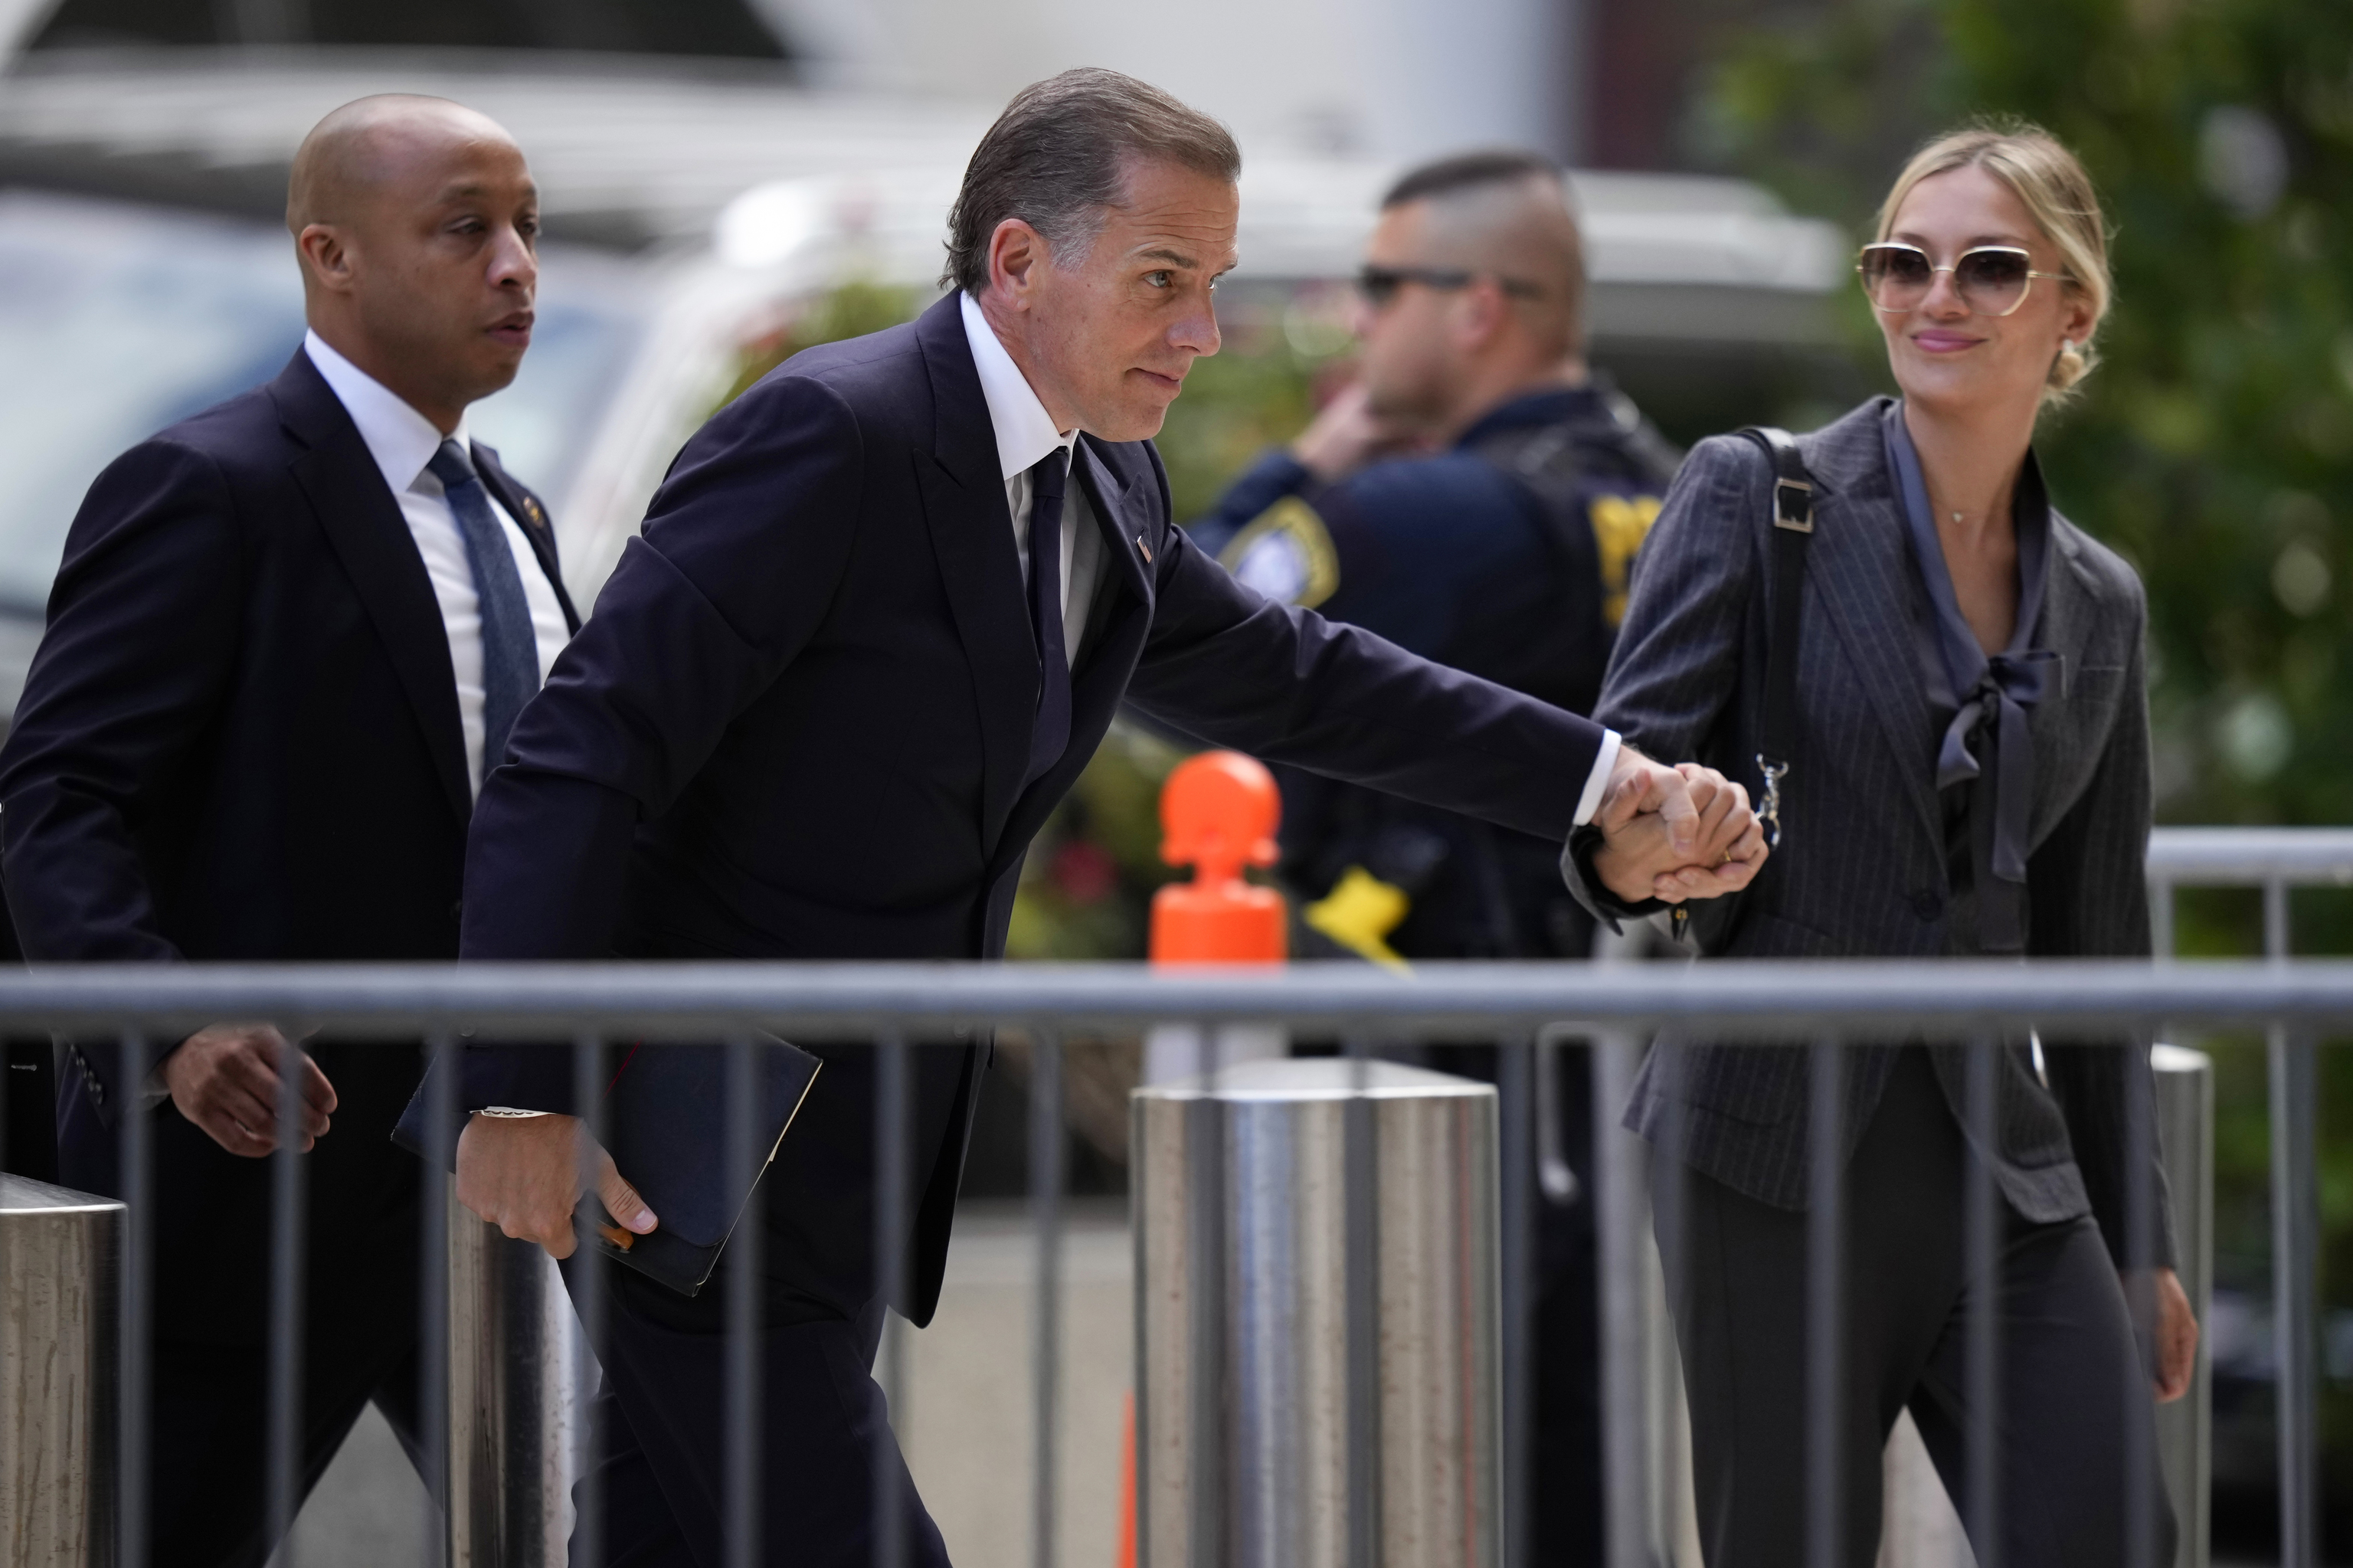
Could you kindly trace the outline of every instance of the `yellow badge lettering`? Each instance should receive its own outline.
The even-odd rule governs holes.
[[[1653,496],[1599,495],[1591,502],[1588,513],[1597,543],[1605,623],[1614,630],[1621,623],[1627,605],[1629,571],[1631,562],[1662,509],[1661,498]]]

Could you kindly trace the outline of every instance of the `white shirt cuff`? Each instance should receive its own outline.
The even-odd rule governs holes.
[[[1622,743],[1619,732],[1605,729],[1602,743],[1580,796],[1573,821],[1573,826],[1586,826],[1598,811],[1617,761]]]

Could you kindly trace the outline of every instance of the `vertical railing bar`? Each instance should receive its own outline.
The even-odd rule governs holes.
[[[1965,1521],[1979,1568],[2000,1568],[1999,1427],[2000,1422],[1999,1266],[2000,1211],[1991,1153],[2000,1147],[1997,1106],[2000,1040],[1982,1034],[1970,1043],[1967,1060],[1965,1100],[1970,1134],[1964,1152],[1968,1319],[1965,1326],[1967,1404],[1969,1412],[1966,1461],[1968,1506]]]
[[[1835,1037],[1823,1037],[1810,1045],[1805,1329],[1806,1425],[1806,1559],[1810,1568],[1838,1568],[1844,1559],[1843,1495],[1844,1314],[1845,1150],[1843,1119],[1843,1071],[1841,1044]]]
[[[1593,1050],[1592,1142],[1598,1219],[1601,1302],[1601,1376],[1605,1502],[1605,1559],[1609,1568],[1650,1568],[1642,1368],[1645,1362],[1641,1233],[1643,1146],[1617,1125],[1631,1089],[1640,1046],[1624,1033],[1609,1030],[1596,1039]]]
[[[1533,1313],[1536,1231],[1537,1120],[1552,1108],[1537,1103],[1534,1040],[1522,1035],[1497,1040],[1499,1161],[1502,1174],[1502,1247],[1503,1333],[1501,1349],[1504,1505],[1501,1561],[1509,1568],[1523,1568],[1533,1561],[1532,1472],[1535,1374]]]
[[[2284,877],[2274,875],[2266,878],[2263,884],[2264,952],[2267,959],[2281,960],[2290,956],[2292,941],[2287,884]]]
[[[743,1216],[728,1237],[725,1361],[728,1383],[725,1400],[724,1465],[725,1554],[729,1568],[754,1568],[760,1551],[759,1425],[761,1392],[759,1300],[761,1217],[755,1209]],[[737,1188],[749,1189],[763,1153],[756,1146],[756,1118],[760,1104],[754,1042],[739,1032],[725,1042],[729,1101],[725,1129],[727,1160]]]
[[[1545,1027],[1534,1038],[1531,1087],[1537,1191],[1547,1203],[1568,1205],[1577,1199],[1577,1179],[1565,1154],[1561,1082],[1563,1054],[1569,1049],[1567,1029],[1556,1024]],[[1578,1048],[1591,1051],[1593,1042],[1583,1040]]]
[[[903,1443],[905,1435],[912,1430],[912,1389],[909,1363],[911,1326],[895,1309],[886,1307],[882,1312],[878,1341],[876,1379],[882,1392],[887,1421],[894,1436]]]
[[[2154,1201],[2150,1184],[2158,1152],[2154,1136],[2157,1113],[2151,1068],[2139,1050],[2129,1044],[2115,1047],[2124,1054],[2126,1099],[2124,1222],[2128,1278],[2149,1287],[2146,1297],[2153,1349],[2158,1324],[2152,1264],[2157,1252]],[[2145,1380],[2127,1380],[2125,1391],[2127,1408],[2118,1413],[2124,1436],[2126,1519],[2123,1522],[2126,1568],[2173,1568],[2157,1562],[2156,1500],[2149,1483],[2158,1465],[2151,1389]]]
[[[2315,1150],[2316,1075],[2313,1044],[2275,1022],[2269,1031],[2268,1052],[2272,1159],[2275,1378],[2282,1568],[2316,1568],[2319,1561],[2314,1302],[2317,1213]]]
[[[573,1258],[574,1304],[581,1327],[581,1358],[574,1366],[577,1484],[575,1489],[575,1522],[569,1561],[591,1564],[604,1563],[605,1502],[597,1460],[601,1450],[591,1387],[600,1377],[601,1358],[606,1347],[607,1311],[605,1287],[609,1264],[594,1238],[585,1238]],[[588,1136],[600,1147],[607,1146],[608,1110],[605,1099],[605,1037],[596,1031],[582,1031],[574,1041],[574,1108]]]
[[[908,1135],[909,1045],[902,1033],[887,1032],[876,1044],[876,1158],[874,1210],[876,1273],[883,1319],[904,1296],[908,1200],[906,1175]],[[875,1568],[903,1568],[907,1549],[904,1504],[900,1495],[897,1443],[887,1414],[876,1425],[873,1440]]]
[[[120,1037],[122,1090],[121,1187],[127,1207],[123,1249],[122,1307],[118,1324],[120,1345],[119,1365],[120,1519],[116,1536],[121,1563],[135,1566],[148,1563],[149,1430],[153,1305],[153,1117],[137,1089],[146,1082],[150,1067],[150,1041],[142,1031],[124,1031]]]
[[[1196,1019],[1189,1024],[1200,1044],[1197,1063],[1210,1091],[1185,1105],[1189,1160],[1186,1251],[1196,1271],[1187,1291],[1187,1408],[1184,1417],[1190,1445],[1186,1455],[1187,1536],[1189,1561],[1179,1565],[1155,1562],[1151,1568],[1220,1568],[1230,1560],[1228,1539],[1229,1458],[1231,1436],[1221,1375],[1227,1343],[1227,1282],[1232,1240],[1226,1223],[1230,1149],[1216,1088],[1221,1046],[1214,1022]]]
[[[1369,1095],[1372,1041],[1360,1023],[1344,1033],[1344,1053],[1352,1065],[1355,1091],[1343,1107],[1343,1157],[1345,1248],[1347,1512],[1345,1561],[1348,1568],[1383,1568],[1380,1541],[1382,1520],[1380,1372],[1378,1126]]]
[[[2161,961],[2176,958],[2176,883],[2168,876],[2159,875],[2150,878],[2150,902],[2153,957]]]
[[[1689,1236],[1685,1211],[1693,1175],[1686,1160],[1689,1062],[1683,1041],[1661,1036],[1652,1044],[1662,1114],[1652,1170],[1667,1174],[1663,1188],[1653,1179],[1651,1193],[1654,1235],[1657,1240],[1671,1321],[1676,1313],[1676,1281],[1689,1279]],[[1664,1474],[1651,1477],[1652,1491],[1643,1499],[1648,1522],[1643,1550],[1655,1546],[1662,1556],[1673,1557],[1680,1526],[1679,1499],[1661,1480],[1683,1475],[1682,1461],[1668,1459],[1667,1432],[1646,1432],[1646,1453],[1658,1458]],[[1664,1354],[1680,1357],[1680,1344],[1671,1330]],[[1672,1425],[1675,1413],[1662,1409],[1660,1420]],[[1649,1353],[1646,1342],[1644,1373],[1647,1400]],[[1669,1246],[1679,1255],[1672,1260],[1666,1255]]]
[[[1214,1097],[1223,1087],[1228,1037],[1222,1025],[1206,1021],[1199,1024],[1202,1070],[1212,1091],[1204,1125],[1214,1140],[1209,1173],[1216,1197],[1201,1211],[1213,1230],[1208,1245],[1194,1254],[1217,1286],[1195,1290],[1196,1309],[1208,1315],[1208,1336],[1196,1340],[1197,1366],[1223,1369],[1229,1342],[1227,1304],[1240,1283],[1236,1278],[1235,1234],[1231,1220],[1231,1163],[1236,1157],[1232,1129]],[[1215,1435],[1209,1442],[1197,1442],[1192,1539],[1196,1568],[1218,1568],[1241,1554],[1241,1510],[1236,1506],[1243,1484],[1235,1470],[1236,1432],[1223,1405],[1227,1390],[1221,1383],[1197,1376],[1193,1387],[1197,1417],[1194,1432]]]
[[[281,1034],[275,1058],[278,1079],[275,1110],[277,1144],[271,1159],[271,1234],[268,1381],[266,1527],[268,1542],[278,1553],[279,1568],[293,1568],[296,1553],[289,1534],[299,1505],[299,1460],[301,1437],[303,1179],[305,1172],[301,1157],[303,1053],[294,1038]]]
[[[1062,1285],[1062,1190],[1064,1182],[1063,1042],[1058,1030],[1041,1028],[1033,1033],[1029,1118],[1029,1195],[1036,1249],[1032,1328],[1033,1425],[1032,1560],[1035,1568],[1055,1568],[1059,1406],[1061,1354],[1060,1302]]]
[[[1160,1238],[1148,1221],[1154,1210],[1141,1191],[1147,1155],[1139,1100],[1131,1096],[1128,1118],[1131,1145],[1129,1195],[1129,1277],[1136,1292],[1128,1331],[1130,1388],[1124,1462],[1129,1467],[1132,1528],[1114,1542],[1113,1560],[1128,1568],[1149,1567],[1155,1475],[1145,1435],[1166,1417],[1153,1404],[1148,1370],[1153,1364],[1151,1322],[1162,1318],[1158,1311],[1147,1315],[1142,1297],[1144,1282],[1150,1274],[1151,1248]],[[1149,1044],[1155,1024],[1145,1024],[1138,1064],[1141,1076],[1148,1062]]]
[[[452,1236],[452,1186],[459,1058],[453,1035],[445,1028],[427,1033],[423,1047],[427,1056],[425,1127],[427,1150],[419,1180],[419,1433],[427,1491],[426,1558],[429,1568],[454,1559],[460,1523],[455,1512],[448,1436],[452,1343],[449,1258]]]

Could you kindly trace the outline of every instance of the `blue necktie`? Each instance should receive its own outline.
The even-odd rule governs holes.
[[[462,536],[479,601],[484,693],[482,779],[503,758],[508,736],[521,709],[539,689],[540,674],[534,629],[523,583],[507,540],[469,454],[452,439],[444,441],[427,467],[441,482]]]
[[[1059,447],[1030,470],[1032,500],[1029,526],[1029,610],[1040,668],[1041,686],[1024,782],[1025,788],[1050,769],[1068,747],[1071,722],[1071,683],[1063,627],[1060,557],[1069,450]]]

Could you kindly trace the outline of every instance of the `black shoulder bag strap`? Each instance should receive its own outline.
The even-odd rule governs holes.
[[[1795,759],[1797,737],[1797,693],[1801,592],[1806,547],[1813,533],[1813,485],[1795,440],[1787,430],[1767,427],[1749,427],[1739,432],[1765,448],[1773,467],[1772,597],[1764,712],[1756,759],[1764,786],[1764,798],[1757,809],[1768,849],[1778,849],[1782,835],[1781,809],[1783,786]]]

